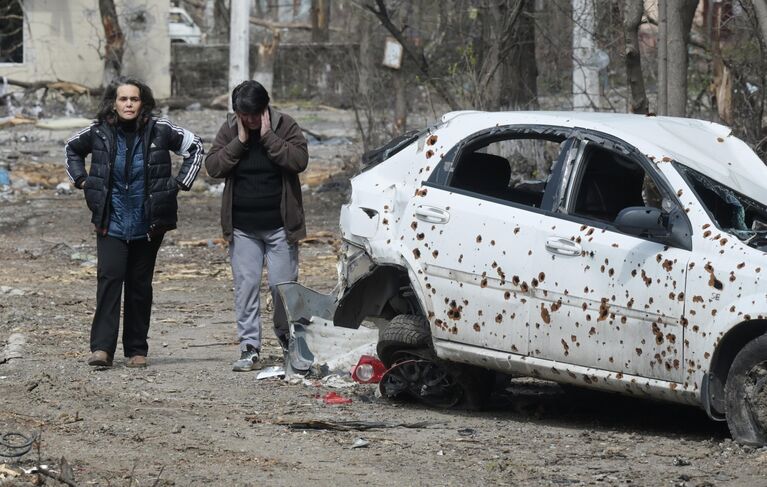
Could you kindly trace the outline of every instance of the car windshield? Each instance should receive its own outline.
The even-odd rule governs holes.
[[[683,165],[678,165],[681,171],[718,227],[722,230],[733,234],[751,246],[760,247],[767,245],[767,206],[748,197],[698,172]]]

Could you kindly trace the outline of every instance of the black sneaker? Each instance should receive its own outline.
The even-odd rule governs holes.
[[[235,371],[251,371],[255,369],[259,359],[259,350],[251,345],[247,345],[245,350],[241,351],[240,359],[234,362],[232,370]]]

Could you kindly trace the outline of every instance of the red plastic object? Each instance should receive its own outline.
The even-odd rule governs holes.
[[[323,403],[331,405],[344,404],[348,404],[352,403],[352,399],[343,396],[333,391],[326,394],[323,398]]]
[[[374,384],[379,383],[386,370],[385,365],[380,360],[373,356],[368,355],[364,355],[360,357],[357,365],[352,368],[351,375],[354,381],[363,384]]]

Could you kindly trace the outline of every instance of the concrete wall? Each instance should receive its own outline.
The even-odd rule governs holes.
[[[97,88],[102,83],[103,63],[98,51],[103,51],[104,33],[98,6],[98,0],[23,0],[23,6],[26,19],[24,23],[24,62],[20,64],[0,63],[0,76],[28,82],[55,80],[70,81]],[[126,38],[126,45],[123,61],[123,74],[137,77],[147,82],[158,98],[170,97],[170,44],[167,24],[169,1],[137,0],[115,0],[121,28]]]
[[[269,94],[276,99],[310,99],[341,107],[349,102],[343,78],[351,73],[351,56],[357,56],[358,46],[351,44],[281,44],[278,48],[275,65],[273,92]],[[207,101],[228,91],[228,45],[195,45],[173,44],[172,49],[172,64],[173,96],[199,98]],[[250,46],[250,72],[256,69],[256,46]]]

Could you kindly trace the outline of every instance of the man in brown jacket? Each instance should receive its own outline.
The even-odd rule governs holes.
[[[222,200],[221,221],[224,237],[230,241],[230,255],[235,287],[235,307],[241,358],[233,363],[233,371],[252,371],[258,362],[262,338],[259,293],[264,262],[268,269],[268,280],[274,304],[274,331],[282,345],[286,348],[289,328],[282,304],[275,286],[281,282],[296,281],[298,273],[298,241],[306,235],[301,189],[298,174],[306,169],[308,161],[307,143],[298,124],[289,116],[270,108],[268,91],[259,83],[250,79],[237,86],[232,93],[233,114],[229,114],[219,130],[205,163],[208,174],[215,178],[226,178]]]

